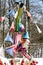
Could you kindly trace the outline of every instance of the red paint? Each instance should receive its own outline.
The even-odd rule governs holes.
[[[21,62],[21,65],[24,65],[24,58]]]
[[[10,63],[12,65],[16,65],[15,61],[12,59],[11,58]]]
[[[33,61],[29,64],[31,65],[35,65],[39,63],[37,61]]]

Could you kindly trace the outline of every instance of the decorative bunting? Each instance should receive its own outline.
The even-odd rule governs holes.
[[[17,33],[15,37],[14,35],[15,44],[17,45],[21,42],[22,34],[18,33],[20,34]]]
[[[18,14],[16,20],[16,22],[15,31],[19,32],[18,26],[20,18],[21,18],[23,11],[23,4],[21,2],[20,7],[18,11]]]
[[[14,56],[15,55],[16,55],[18,51],[17,50],[17,45],[15,44],[16,45],[12,45],[8,48],[12,48]]]
[[[6,15],[10,16],[8,15],[12,16],[13,15],[14,17],[15,11],[13,9]]]
[[[4,17],[0,17],[0,21],[4,21],[5,19],[5,15]]]
[[[6,37],[4,41],[7,42],[11,42],[13,44],[14,43],[12,38],[10,37],[9,32],[8,32]]]
[[[16,12],[15,13],[14,9],[12,9],[8,12],[6,16],[9,15],[7,16],[12,16],[16,19],[13,19],[17,22],[15,22],[15,26],[14,28],[14,23],[13,21],[10,28],[10,32],[14,32],[15,29],[16,33],[14,34],[14,38],[13,40],[9,34],[9,33],[8,31],[7,35],[4,40],[6,42],[10,42],[14,45],[12,45],[8,48],[4,50],[9,54],[9,55],[14,56],[19,52],[23,55],[28,59],[29,59],[30,61],[31,57],[27,52],[28,47],[30,43],[29,39],[29,35],[27,29],[23,36],[23,40],[22,38],[22,34],[20,34],[20,31],[24,31],[25,29],[24,25],[21,23],[21,17],[24,9],[25,12],[26,10],[26,12],[29,18],[30,17],[31,19],[31,15],[30,12],[27,11],[26,8],[23,3],[19,0],[18,1],[16,0],[15,2],[19,4],[19,7],[18,11]],[[2,46],[0,49],[0,56],[3,56],[4,58],[4,51]],[[36,25],[38,24],[35,24],[39,33],[43,33],[42,32],[38,26]],[[5,16],[4,17],[0,17],[0,21],[4,21],[6,19]],[[6,1],[6,9],[9,8],[9,5],[8,1]],[[14,5],[14,4],[14,0],[10,1],[13,3],[9,3],[12,5]],[[21,65],[24,65],[24,60],[22,60]],[[12,60],[10,61],[12,62],[11,64],[12,65],[12,64],[13,63]],[[21,3],[19,3],[19,2],[20,2]],[[8,10],[7,9],[7,11],[8,11]],[[33,63],[34,63],[34,62],[33,61]],[[5,62],[5,64],[6,64],[6,63]]]
[[[24,33],[23,38],[29,39],[28,31]]]
[[[13,6],[14,6],[14,2],[16,1],[12,0],[11,1]]]
[[[7,1],[6,2],[6,9],[9,8],[9,5]]]
[[[37,29],[39,33],[43,33],[42,32],[36,23],[35,24]]]
[[[11,1],[14,2],[14,0]]]
[[[26,10],[26,6],[23,6],[24,10],[25,13]]]
[[[15,38],[15,44],[9,47],[13,49],[14,54],[15,54],[20,50],[22,51],[20,51],[26,58],[30,59],[30,57],[25,51],[27,50],[24,48],[22,48],[21,44],[20,47],[16,47],[20,44],[21,40],[21,34],[17,34]],[[28,40],[25,42],[28,43]]]
[[[26,10],[28,17],[32,18],[30,17],[32,17],[30,13],[31,12],[29,12]]]
[[[8,48],[5,50],[9,55],[13,56],[13,49],[12,48]]]

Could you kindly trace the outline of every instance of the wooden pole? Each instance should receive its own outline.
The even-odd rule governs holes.
[[[26,20],[27,24],[26,25],[28,26],[27,30],[29,33],[29,37],[30,35],[30,19],[27,15],[27,22]],[[30,11],[29,0],[26,0],[26,8],[29,12]],[[30,53],[30,48],[28,48],[28,53]]]
[[[10,5],[11,1],[12,0],[8,0],[9,6],[9,11],[10,13],[11,3]],[[10,15],[9,16],[9,28],[11,26],[11,22]]]
[[[1,0],[0,1],[0,18],[1,16]]]
[[[28,25],[29,37],[30,35],[30,19],[31,18],[27,17],[27,21]],[[26,8],[29,12],[30,11],[29,0],[26,0]]]
[[[5,6],[6,0],[4,0],[4,4],[3,7],[4,5],[3,13],[3,17],[5,14]],[[4,41],[4,20],[3,22],[3,43]]]

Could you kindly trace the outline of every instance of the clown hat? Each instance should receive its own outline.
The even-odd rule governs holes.
[[[28,31],[24,33],[23,38],[28,39],[29,39]]]
[[[10,37],[9,32],[8,33],[4,41],[7,42],[11,42],[13,45],[13,39]]]
[[[7,48],[6,51],[9,55],[13,56],[13,49],[11,48]]]

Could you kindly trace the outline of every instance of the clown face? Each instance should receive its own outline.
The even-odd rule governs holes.
[[[22,47],[28,49],[30,42],[27,38],[22,46],[24,46]]]

